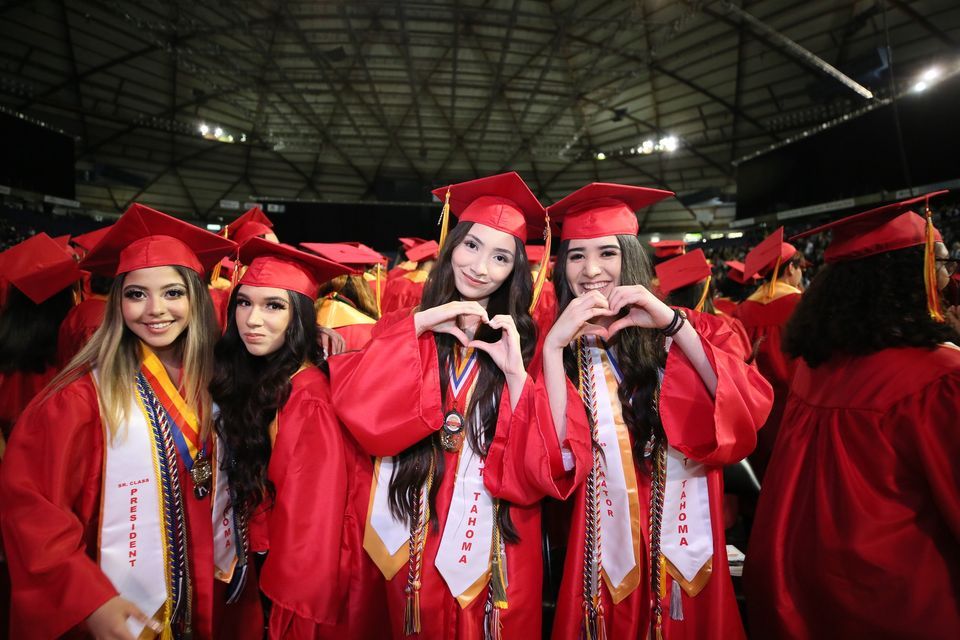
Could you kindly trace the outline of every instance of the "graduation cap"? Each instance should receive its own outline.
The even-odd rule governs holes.
[[[669,258],[686,254],[686,242],[682,240],[662,240],[664,241],[651,242],[650,245],[654,250],[654,256],[657,258]]]
[[[160,266],[183,266],[201,274],[217,263],[221,258],[235,250],[236,244],[232,241],[140,204],[133,204],[109,230],[80,263],[81,268],[101,275],[114,276],[138,269]]]
[[[559,224],[561,231],[561,240],[596,238],[611,235],[635,235],[640,231],[635,212],[642,208],[674,195],[672,192],[656,189],[609,183],[591,183],[575,191],[549,207],[547,211],[552,221]]]
[[[773,271],[779,272],[780,266],[791,259],[797,252],[796,247],[784,241],[784,228],[780,227],[752,249],[746,256],[744,270],[745,277],[751,277],[758,274],[763,276]]]
[[[543,260],[545,252],[545,245],[528,245],[530,244],[524,246],[528,261],[532,264],[541,262]]]
[[[831,222],[794,236],[792,240],[831,230],[832,238],[824,253],[824,261],[828,263],[848,261],[915,246],[924,246],[924,278],[929,312],[934,319],[943,321],[936,282],[936,273],[934,247],[938,233],[933,226],[928,202],[930,198],[945,194],[948,190],[941,190],[876,208]],[[911,208],[923,202],[924,216],[917,214]]]
[[[757,277],[746,278],[745,273],[745,266],[743,262],[732,260],[723,262],[728,267],[727,276],[732,281],[742,285],[750,284]]]
[[[45,233],[41,232],[22,242],[3,253],[3,272],[9,282],[36,304],[40,304],[67,287],[77,282],[82,277],[77,262],[69,251]]]
[[[711,277],[711,269],[702,250],[698,249],[668,260],[655,266],[656,273],[659,280],[659,288],[664,294],[699,282]]]
[[[241,246],[239,254],[242,263],[250,265],[239,281],[239,285],[277,288],[299,292],[312,299],[316,299],[321,284],[337,276],[354,272],[351,268],[339,263],[297,249],[288,245],[275,243],[255,236]]]
[[[435,240],[428,240],[413,245],[404,251],[408,260],[419,263],[428,259],[433,259],[437,257],[439,253],[440,245]]]
[[[251,238],[264,235],[272,232],[273,224],[271,220],[265,215],[259,206],[255,206],[247,211],[225,227],[222,233],[222,235],[240,244]]]
[[[76,236],[71,239],[72,243],[87,252],[91,251],[96,245],[108,232],[113,225],[107,225],[109,226]]]
[[[301,242],[298,246],[329,260],[346,265],[372,265],[384,263],[388,260],[381,254],[371,248],[361,244],[343,243],[327,243]]]

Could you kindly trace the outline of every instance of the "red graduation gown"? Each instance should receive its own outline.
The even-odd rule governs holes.
[[[744,360],[748,360],[752,354],[752,343],[741,321],[733,316],[722,313],[717,313],[716,316],[729,326],[734,335],[731,338],[731,348],[742,354]]]
[[[536,417],[549,409],[545,395],[537,394],[529,378],[515,411],[511,412],[508,389],[503,389],[496,432],[485,462],[484,483],[491,495],[511,502],[510,516],[520,541],[505,545],[508,605],[501,618],[504,638],[539,638],[541,634],[542,578],[540,501],[544,496],[567,497],[589,468],[590,452],[589,430],[571,429],[564,444],[574,455],[574,470],[565,473],[554,427],[542,424]],[[443,419],[436,348],[432,332],[416,338],[412,316],[406,310],[384,317],[375,329],[374,338],[363,351],[330,358],[331,380],[336,411],[364,449],[375,456],[393,456],[440,429]],[[435,499],[439,528],[430,527],[424,550],[420,603],[422,624],[421,639],[482,640],[487,587],[465,608],[461,608],[434,565],[453,494],[457,454],[444,452],[445,471]],[[407,573],[406,565],[386,584],[390,624],[396,637],[402,637]],[[405,375],[396,375],[392,366],[403,363]]]
[[[0,430],[5,438],[9,439],[13,426],[34,397],[41,392],[57,373],[57,368],[49,367],[41,373],[26,372],[18,371],[6,373],[0,372]]]
[[[101,324],[105,313],[106,299],[100,296],[86,298],[70,310],[62,322],[59,330],[57,356],[60,367],[65,367],[69,362],[86,344]]]
[[[85,637],[78,627],[92,612],[118,593],[100,568],[97,559],[104,449],[103,432],[96,389],[91,375],[84,375],[41,402],[33,402],[20,418],[0,469],[0,494],[3,498],[0,518],[12,581],[12,605],[11,628],[17,638]],[[215,588],[219,602],[225,597],[223,585],[214,586],[211,510],[211,497],[199,500],[193,496],[191,479],[181,461],[178,465],[184,495],[185,513],[188,524],[188,552],[193,590],[194,638],[213,638],[215,623],[224,607],[215,606]]]
[[[377,615],[384,608],[385,598],[382,576],[363,548],[363,526],[371,482],[372,462],[343,428],[333,411],[327,377],[316,367],[309,367],[293,377],[291,395],[278,414],[275,441],[267,472],[276,489],[276,501],[264,514],[251,522],[251,551],[269,551],[260,574],[260,588],[272,602],[269,624],[269,638],[301,639],[328,638],[374,639],[383,637]]]
[[[381,314],[384,315],[391,312],[418,306],[421,300],[427,273],[421,270],[415,270],[404,274],[387,282],[381,300]]]
[[[792,384],[777,443],[759,501],[744,573],[752,633],[758,638],[895,638],[954,639],[960,636],[960,458],[960,349],[943,345],[931,351],[917,348],[888,349],[860,358],[837,358],[812,370],[800,361]]]
[[[666,593],[663,602],[663,640],[694,639],[728,640],[745,637],[729,573],[723,522],[723,466],[743,459],[756,445],[756,432],[766,418],[772,401],[772,390],[753,365],[746,365],[737,349],[735,335],[726,324],[714,316],[688,311],[689,320],[696,328],[718,381],[716,397],[712,398],[699,375],[679,348],[669,350],[662,386],[659,407],[668,442],[684,455],[708,465],[707,479],[714,548],[712,575],[703,590],[693,599],[682,593],[683,621],[673,621],[669,615],[672,578],[665,573]],[[641,540],[637,555],[641,566],[639,587],[614,606],[605,582],[601,581],[607,639],[634,640],[647,639],[652,617],[649,557],[650,476],[642,460],[634,460],[641,517]],[[583,616],[583,555],[585,532],[585,486],[580,486],[574,494],[570,533],[552,638],[566,640],[580,637]],[[572,384],[568,384],[567,428],[587,420],[583,405]]]
[[[762,478],[775,443],[784,406],[788,392],[788,387],[794,364],[782,351],[781,346],[786,325],[801,297],[800,290],[778,281],[772,298],[768,301],[765,296],[769,283],[762,284],[756,292],[738,306],[736,317],[742,322],[751,344],[760,339],[756,359],[758,369],[774,388],[774,406],[767,421],[759,435],[756,450],[750,459],[758,476]]]
[[[722,297],[717,297],[713,299],[714,308],[721,312],[728,315],[735,315],[738,305],[736,302],[728,298]]]

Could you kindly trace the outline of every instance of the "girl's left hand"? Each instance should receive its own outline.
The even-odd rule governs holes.
[[[654,329],[660,329],[668,326],[674,318],[674,310],[658,298],[642,285],[617,286],[608,298],[608,303],[612,312],[618,312],[624,308],[629,308],[627,315],[612,322],[607,329],[607,339],[611,338],[622,329],[631,326]]]
[[[501,338],[497,342],[491,343],[478,340],[471,340],[466,346],[486,352],[507,377],[520,375],[525,373],[519,334],[514,320],[510,315],[502,314],[493,317],[486,324],[492,328],[501,330]]]

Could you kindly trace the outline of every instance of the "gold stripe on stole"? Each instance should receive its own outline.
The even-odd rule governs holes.
[[[381,464],[381,458],[376,458],[373,474],[364,532],[363,545],[368,554],[381,571],[387,580],[392,579],[409,561],[409,544],[403,543],[395,554],[391,555],[377,533],[374,529],[371,521],[378,484],[379,473]]]
[[[686,592],[689,597],[694,597],[700,593],[710,580],[712,573],[713,555],[704,564],[692,581],[687,581],[682,574],[673,564],[670,560],[665,558],[666,562],[666,568],[672,579]]]
[[[612,404],[611,408],[616,430],[627,489],[631,528],[636,564],[619,586],[613,585],[604,570],[602,574],[612,598],[613,603],[618,604],[639,587],[640,580],[641,538],[639,526],[640,514],[639,495],[629,433],[622,416],[622,408],[618,394],[618,383],[605,350],[600,348],[600,354],[604,377]],[[604,542],[601,536],[601,549]]]

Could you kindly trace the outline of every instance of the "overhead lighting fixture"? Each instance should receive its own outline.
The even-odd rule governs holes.
[[[649,242],[654,243],[660,242],[661,238],[657,235],[653,235],[652,237],[651,235]]]
[[[668,136],[660,139],[660,145],[663,150],[669,152],[675,151],[678,147],[678,139],[674,136]]]
[[[598,152],[596,155],[596,159],[601,161],[606,159],[606,157],[605,153],[601,152]]]
[[[218,138],[222,137],[224,133],[222,128],[218,127],[214,130],[214,135],[217,139]]]
[[[739,232],[737,231],[735,232],[729,232],[726,237],[730,239],[735,239],[742,238],[743,236],[743,232]]]
[[[924,81],[920,81],[914,85],[912,90],[917,93],[922,92],[928,88],[928,84]]]
[[[205,226],[208,231],[217,232],[221,230],[222,229],[222,225],[213,223],[209,223]]]
[[[199,132],[203,135],[205,135],[209,133],[209,127],[205,124],[201,124],[199,127]]]
[[[942,72],[940,68],[936,67],[931,67],[924,72],[921,77],[921,81],[929,82],[933,81],[939,78]]]

